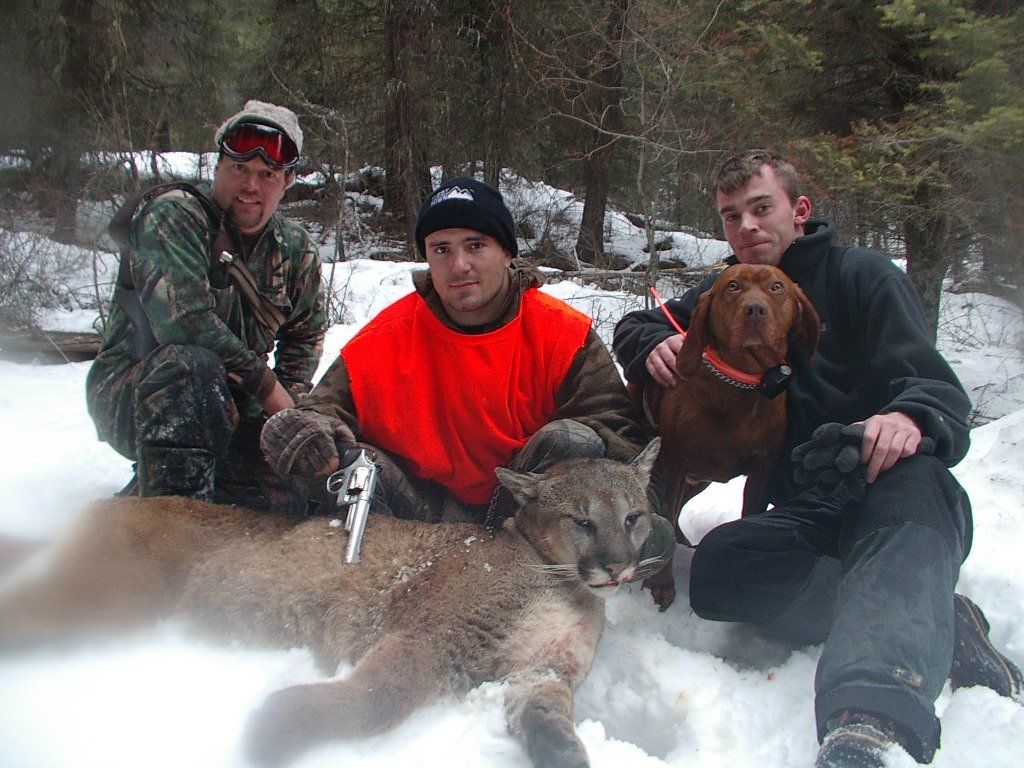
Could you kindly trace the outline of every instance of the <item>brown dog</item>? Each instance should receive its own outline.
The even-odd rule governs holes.
[[[656,414],[662,446],[655,468],[667,516],[675,523],[677,540],[688,544],[678,525],[678,513],[686,502],[713,482],[723,482],[745,474],[742,515],[765,511],[771,475],[784,439],[786,420],[785,396],[764,394],[759,383],[766,372],[784,364],[792,342],[811,354],[819,337],[819,316],[801,289],[776,266],[739,264],[728,267],[698,301],[675,365],[682,382],[673,388],[650,387],[645,393],[647,413]],[[670,564],[644,582],[663,611],[675,598],[675,587]]]

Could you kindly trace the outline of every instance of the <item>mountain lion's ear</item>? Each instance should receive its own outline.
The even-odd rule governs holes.
[[[647,444],[647,445],[629,464],[638,470],[648,481],[661,445],[660,437],[656,437]]]
[[[539,492],[539,483],[542,475],[531,473],[522,473],[503,467],[499,467],[495,470],[500,484],[508,489],[520,506],[524,506],[537,499]]]

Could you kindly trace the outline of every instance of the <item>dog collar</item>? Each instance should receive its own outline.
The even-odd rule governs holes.
[[[705,366],[718,378],[738,388],[750,390],[758,389],[763,377],[746,373],[728,364],[712,351],[710,347],[705,347],[702,353],[702,360]]]
[[[702,354],[702,361],[712,374],[729,385],[748,391],[757,391],[769,398],[773,398],[785,391],[793,372],[791,367],[785,361],[759,375],[748,374],[728,364],[713,352],[710,348],[706,347]]]

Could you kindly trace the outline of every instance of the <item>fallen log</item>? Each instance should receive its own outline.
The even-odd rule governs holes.
[[[0,331],[0,359],[21,363],[58,364],[91,360],[97,356],[101,345],[102,338],[100,334],[91,332],[48,331],[39,329],[20,331]]]

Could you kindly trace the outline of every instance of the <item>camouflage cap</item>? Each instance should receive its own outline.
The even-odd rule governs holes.
[[[230,117],[219,127],[215,135],[215,144],[219,146],[222,139],[235,125],[241,122],[252,122],[269,125],[279,129],[294,142],[300,155],[303,147],[303,134],[296,114],[288,108],[257,100],[248,100],[241,111]]]

